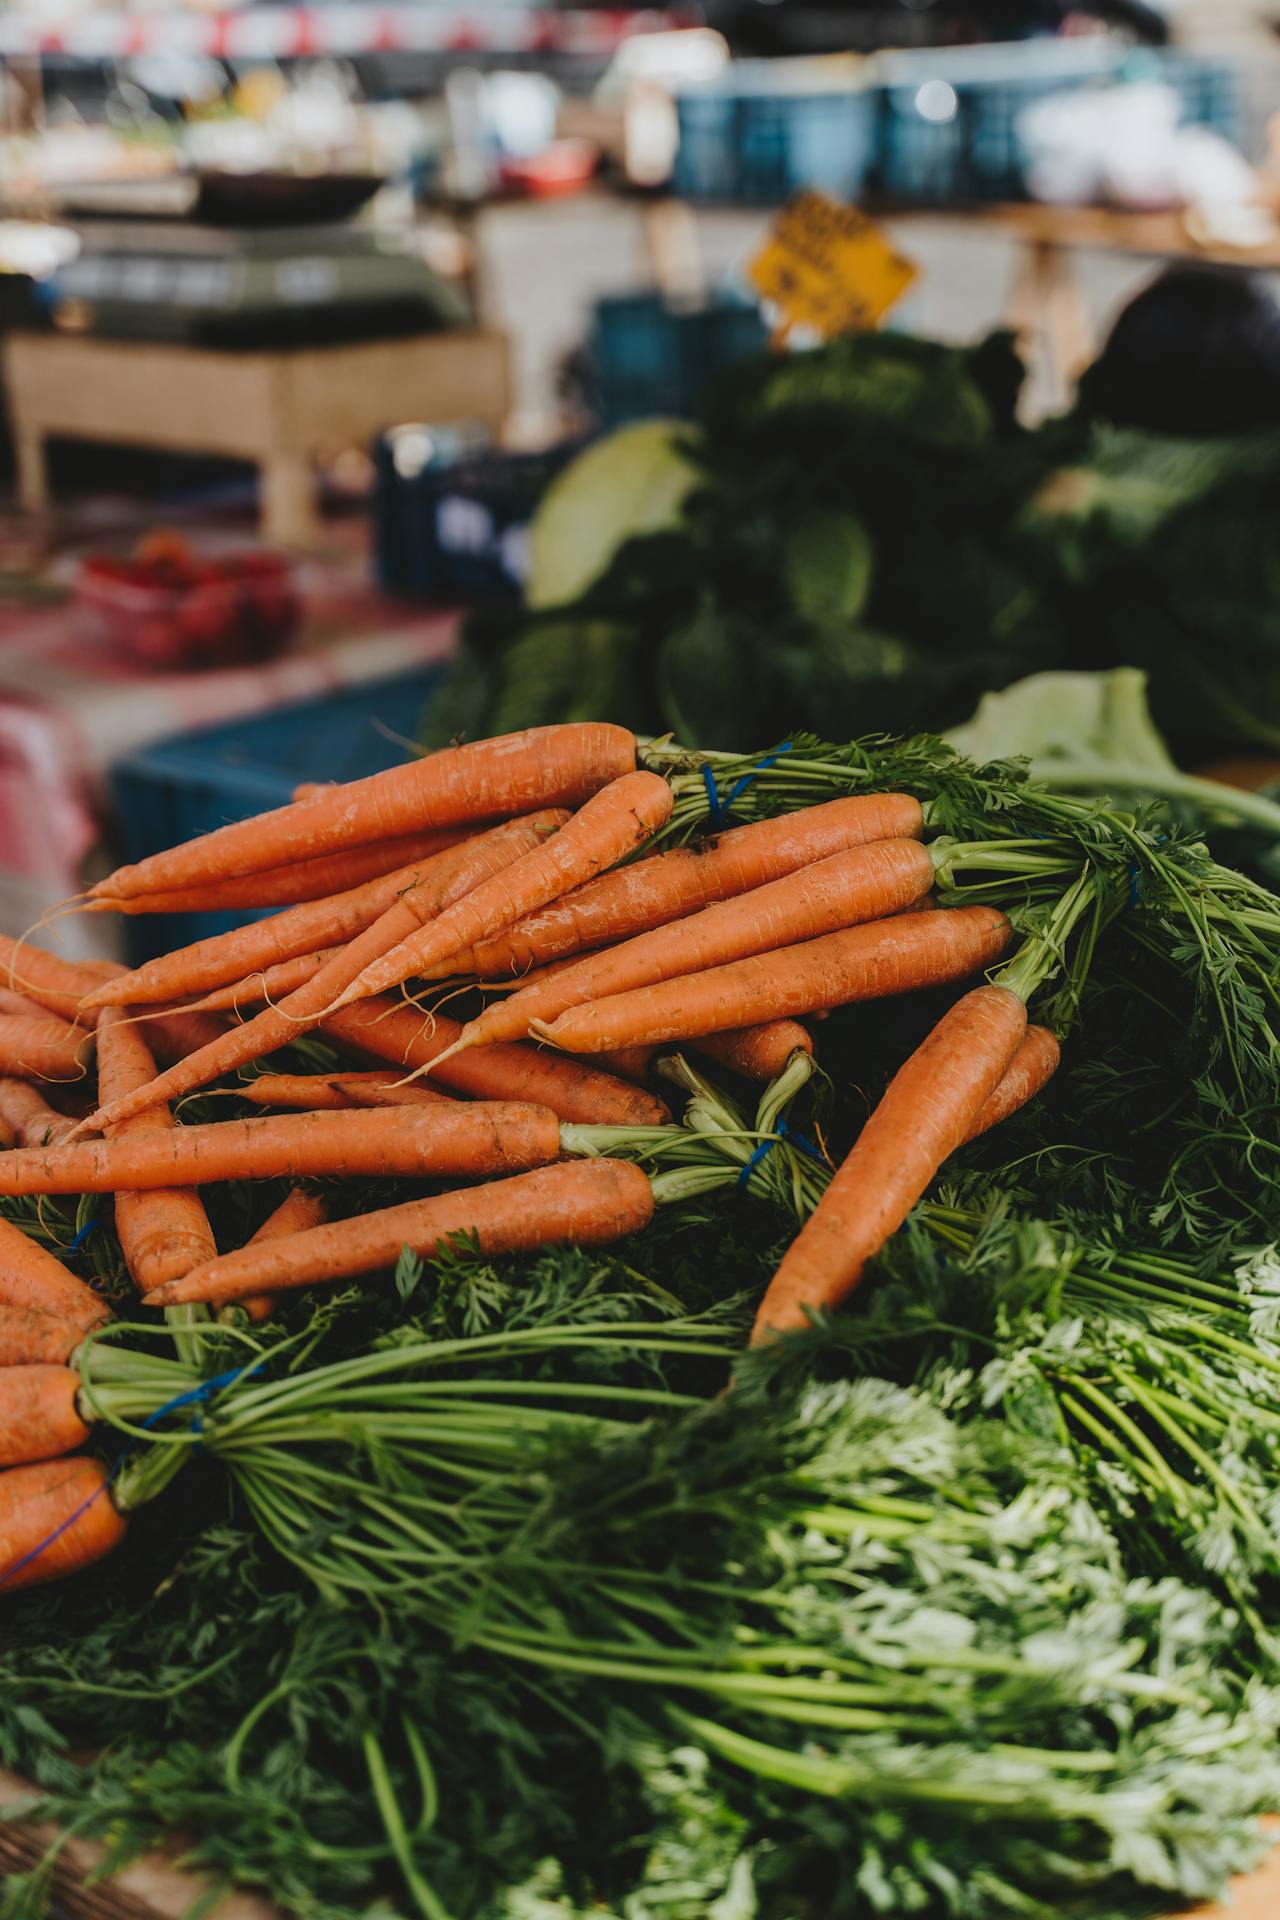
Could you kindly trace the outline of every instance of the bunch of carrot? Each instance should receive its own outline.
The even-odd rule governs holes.
[[[71,964],[23,943],[0,947],[0,1195],[112,1193],[123,1260],[146,1304],[269,1312],[279,1290],[391,1266],[403,1245],[425,1254],[465,1231],[490,1251],[613,1239],[646,1223],[654,1202],[648,1176],[585,1138],[592,1128],[646,1132],[671,1118],[644,1081],[658,1049],[690,1046],[742,1075],[768,1081],[813,1040],[800,1019],[842,1004],[963,981],[1000,961],[1012,932],[994,906],[935,907],[931,891],[942,855],[925,844],[921,804],[904,793],[858,794],[720,832],[696,844],[653,850],[673,814],[671,781],[637,765],[637,740],[622,727],[596,723],[550,727],[462,746],[350,785],[310,788],[288,805],[118,870],[92,890],[90,908],[131,914],[271,906],[271,916],[129,970]],[[1040,976],[1018,960],[994,983],[967,992],[900,1072],[781,1266],[760,1311],[759,1339],[838,1301],[981,1115],[1031,1098],[1054,1068],[1056,1045],[1026,1021],[1026,999]],[[0,1571],[20,1554],[28,1483],[42,1522],[62,1523],[92,1462],[50,1477],[47,1461],[84,1443],[71,1355],[102,1305],[48,1255],[8,1227],[30,1256],[21,1297],[0,1294],[0,1463],[16,1463],[0,1479]],[[219,1253],[198,1190],[213,1180],[428,1175],[446,1190],[352,1219],[326,1223],[322,1198],[297,1185],[247,1247]],[[264,1073],[237,1088],[263,1115],[184,1126],[173,1104],[317,1029],[364,1063],[332,1074]],[[407,982],[478,987],[491,997],[465,1025],[418,1005]],[[96,1105],[68,1111],[97,1061]],[[584,1143],[592,1159],[566,1160],[562,1149]]]

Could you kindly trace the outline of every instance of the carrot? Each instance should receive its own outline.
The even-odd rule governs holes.
[[[670,1121],[669,1109],[656,1097],[581,1062],[557,1058],[530,1047],[511,1045],[473,1051],[450,1060],[440,1073],[440,1082],[454,1091],[482,1099],[515,1098],[547,1106],[563,1121],[585,1124],[648,1126]],[[384,998],[368,1000],[325,1018],[323,1032],[404,1069],[428,1067],[462,1030],[459,1024],[440,1012],[424,1015],[403,1004]]]
[[[13,1078],[0,1077],[0,1119],[11,1133],[10,1145],[34,1146],[55,1143],[64,1139],[73,1131],[75,1122],[50,1107],[35,1086]]]
[[[701,1036],[688,1043],[691,1049],[751,1080],[769,1082],[778,1076],[797,1050],[812,1055],[814,1049],[812,1037],[799,1022],[789,1019],[778,1019],[742,1029]]]
[[[250,1247],[297,1234],[321,1224],[326,1218],[326,1204],[321,1194],[302,1187],[294,1187],[276,1209],[272,1212],[246,1244]],[[277,1305],[276,1297],[270,1293],[243,1297],[238,1303],[237,1310],[251,1322],[259,1323],[272,1317]]]
[[[1056,1037],[1046,1028],[1030,1024],[1007,1070],[981,1109],[968,1138],[973,1139],[1004,1121],[1038,1094],[1048,1082],[1060,1062],[1060,1048]]]
[[[106,961],[71,962],[25,943],[0,936],[0,978],[17,985],[25,995],[47,1010],[66,1019],[76,1019],[81,1000],[105,980],[125,973],[120,964]],[[148,1017],[142,1028],[149,1043],[164,1060],[178,1060],[215,1040],[226,1030],[223,1022],[201,1014],[175,1011]],[[86,1024],[92,1024],[95,1016],[86,1016]]]
[[[357,887],[384,874],[442,852],[470,836],[477,829],[469,824],[380,841],[342,852],[294,862],[241,877],[207,882],[202,886],[134,896],[98,896],[85,903],[88,911],[117,911],[127,914],[182,914],[288,906],[295,903],[319,900]]]
[[[900,838],[846,850],[762,886],[561,968],[489,1007],[465,1027],[457,1048],[527,1037],[532,1022],[547,1025],[572,1008],[666,980],[671,980],[889,915],[925,895],[932,884],[934,869],[930,854],[918,841]]]
[[[0,1015],[24,1018],[31,1017],[39,1011],[39,1003],[33,1001],[26,995],[4,988],[0,988]]]
[[[804,1327],[813,1312],[834,1307],[855,1287],[867,1263],[900,1226],[945,1159],[970,1136],[983,1109],[1011,1065],[1026,1032],[1026,1006],[1020,995],[1002,986],[983,985],[965,994],[943,1017],[897,1072],[810,1218],[786,1252],[765,1293],[752,1331],[752,1344],[760,1344],[776,1334]]]
[[[240,1012],[246,1008],[275,1003],[304,987],[344,950],[337,945],[285,960],[253,973],[235,983],[218,987],[188,1003],[185,1012]]]
[[[173,1064],[182,1061],[218,1043],[229,1030],[225,1018],[193,1010],[177,1009],[145,1018],[139,1025],[148,1045],[160,1060]]]
[[[59,1318],[56,1314],[35,1309],[0,1306],[0,1369],[39,1363],[66,1366],[83,1339],[86,1330],[79,1325]]]
[[[389,1208],[228,1254],[161,1291],[156,1304],[225,1304],[268,1289],[274,1293],[319,1281],[329,1282],[392,1266],[405,1246],[428,1258],[454,1236],[474,1233],[483,1252],[494,1254],[558,1244],[596,1245],[616,1239],[647,1225],[654,1206],[648,1177],[633,1164],[602,1159],[559,1164],[486,1185]]]
[[[296,1039],[321,1020],[334,1000],[367,962],[421,923],[463,897],[470,888],[493,877],[543,841],[566,818],[561,810],[549,810],[498,826],[469,844],[463,862],[451,873],[439,874],[408,890],[364,932],[358,935],[306,984],[275,1007],[269,1007],[245,1023],[218,1031],[212,1041],[181,1059],[147,1087],[99,1109],[81,1127],[102,1129],[159,1101],[170,1102]]]
[[[73,963],[26,942],[0,936],[0,981],[9,989],[18,991],[47,1010],[66,1019],[74,1019],[80,999],[113,970],[110,963],[85,962]]]
[[[560,1147],[556,1116],[547,1109],[513,1102],[460,1103],[433,1106],[259,1116],[95,1141],[74,1141],[48,1149],[14,1149],[0,1159],[0,1194],[113,1192],[187,1186],[235,1179],[331,1175],[390,1176],[472,1175],[512,1171],[554,1159]]]
[[[216,1256],[216,1242],[205,1210],[193,1186],[183,1185],[159,1190],[120,1190],[115,1193],[114,1222],[125,1265],[138,1290],[143,1294]],[[141,1034],[120,1009],[108,1008],[101,1012],[98,1028],[99,1095],[103,1100],[114,1100],[155,1078],[155,1063]],[[162,1150],[178,1126],[167,1106],[160,1105],[111,1128],[111,1139],[130,1144],[154,1143]]]
[[[992,962],[1005,947],[1011,930],[1004,915],[992,907],[966,907],[878,921],[572,1009],[538,1032],[556,1045],[575,1053],[694,1037],[808,1012],[816,1008],[887,996],[956,979]]]
[[[74,1369],[56,1364],[15,1365],[0,1372],[0,1468],[52,1459],[71,1451],[88,1440],[90,1428],[80,1415],[77,1404],[80,1376]]]
[[[67,1081],[84,1078],[92,1046],[92,1035],[82,1029],[74,1029],[61,1019],[38,1013],[30,1016],[0,1014],[0,1073],[35,1080]]]
[[[356,975],[338,999],[339,1006],[384,991],[513,925],[518,919],[616,864],[637,848],[670,817],[674,799],[669,784],[657,775],[640,771],[616,780],[588,800],[557,835],[487,885],[482,885]]]
[[[452,1096],[415,1084],[403,1084],[403,1075],[394,1070],[385,1069],[368,1072],[305,1075],[264,1074],[245,1084],[242,1095],[257,1106],[307,1111],[346,1110],[354,1107],[448,1103]]]
[[[0,1220],[0,1309],[32,1309],[48,1313],[87,1332],[110,1316],[106,1303],[43,1248],[8,1221]]]
[[[450,749],[358,781],[324,788],[307,799],[216,830],[186,844],[119,869],[91,890],[96,896],[128,896],[197,885],[412,832],[513,815],[548,806],[578,806],[611,781],[636,767],[636,739],[626,728],[591,722],[541,728]]]
[[[656,1047],[637,1046],[604,1052],[592,1057],[592,1064],[597,1066],[612,1074],[641,1086],[647,1083],[659,1052]]]
[[[270,966],[347,941],[366,930],[410,888],[452,876],[466,859],[468,842],[425,860],[394,869],[346,892],[293,906],[282,912],[162,955],[135,970],[104,981],[85,996],[81,1011],[86,1013],[105,1005],[131,1005],[169,1001],[240,982]]]
[[[73,1574],[102,1558],[120,1544],[128,1524],[110,1498],[108,1470],[102,1461],[88,1456],[18,1467],[0,1474],[0,1594]]]
[[[560,957],[634,936],[765,884],[850,847],[890,838],[919,838],[924,830],[920,802],[899,793],[844,798],[783,816],[727,830],[709,841],[656,854],[592,881],[519,922],[506,933],[475,946],[463,969],[487,978],[522,974]]]

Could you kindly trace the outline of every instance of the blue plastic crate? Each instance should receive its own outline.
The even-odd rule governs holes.
[[[689,199],[774,206],[802,188],[816,188],[844,198],[857,198],[864,190],[876,152],[876,102],[871,91],[850,89],[830,93],[738,90],[731,87],[686,95],[678,99],[679,139],[673,182],[676,193]]]
[[[1023,145],[1017,127],[1025,108],[1050,96],[1111,79],[1125,54],[1122,43],[1106,36],[1055,39],[1041,38],[1005,43],[887,54],[879,62],[883,82],[875,179],[881,192],[896,201],[947,204],[1022,198],[1025,194]]]
[[[875,177],[878,190],[893,201],[947,204],[967,201],[973,197],[969,152],[969,124],[964,95],[960,89],[952,89],[956,111],[946,119],[931,117],[921,110],[921,84],[884,87],[881,96]]]
[[[591,351],[600,417],[607,427],[654,416],[692,417],[706,385],[723,368],[764,348],[768,335],[757,306],[725,296],[688,306],[670,302],[653,292],[604,298],[595,307]]]
[[[109,777],[123,859],[133,862],[227,823],[288,802],[295,787],[306,781],[352,780],[399,764],[407,756],[397,737],[414,737],[420,717],[443,678],[445,666],[433,666],[157,743],[115,763]],[[124,920],[129,963],[135,966],[155,955],[262,916],[249,912],[130,916]]]
[[[535,454],[515,454],[496,449],[460,449],[415,463],[414,448],[431,446],[429,429],[405,428],[381,438],[374,447],[375,481],[372,505],[375,566],[379,584],[389,592],[446,605],[470,605],[481,601],[518,599],[523,589],[526,528],[543,490],[583,445],[579,439]]]
[[[1182,103],[1183,117],[1189,123],[1206,126],[1238,145],[1243,145],[1245,137],[1245,104],[1240,72],[1226,63],[1203,59],[1174,51],[1163,54],[1161,61],[1161,77],[1177,90]]]

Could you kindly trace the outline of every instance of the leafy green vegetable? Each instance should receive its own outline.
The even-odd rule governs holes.
[[[817,509],[804,514],[784,529],[784,574],[787,594],[799,617],[819,629],[856,621],[864,610],[870,590],[873,559],[870,540],[863,524],[854,514],[836,509]]]
[[[576,600],[603,573],[624,541],[677,524],[687,495],[699,478],[684,449],[688,429],[679,421],[649,420],[619,429],[585,450],[551,484],[539,505],[529,529],[529,569],[525,596],[531,609],[564,606]]]

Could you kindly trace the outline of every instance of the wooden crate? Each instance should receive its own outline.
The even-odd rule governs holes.
[[[498,435],[510,406],[510,353],[505,333],[468,328],[353,345],[240,352],[59,334],[12,333],[3,344],[3,367],[16,446],[21,504],[34,512],[49,505],[46,441],[55,436],[244,458],[260,467],[262,533],[272,543],[292,548],[316,545],[320,532],[313,506],[313,462],[317,457],[368,446],[378,432],[403,421],[477,421]]]
[[[161,1855],[148,1856],[109,1882],[87,1883],[103,1852],[91,1842],[72,1840],[62,1850],[54,1877],[59,1905],[70,1920],[179,1920],[203,1888],[200,1881]],[[1230,1900],[1222,1905],[1173,1916],[1170,1920],[1276,1920],[1280,1913],[1280,1850],[1254,1874],[1234,1882]],[[43,1856],[53,1836],[52,1831],[29,1823],[0,1823],[0,1886],[6,1874],[33,1867]],[[207,1920],[284,1920],[278,1909],[266,1901],[237,1892],[218,1903]],[[13,1804],[31,1792],[22,1781],[0,1769],[0,1805]],[[1280,1822],[1276,1822],[1276,1838],[1280,1842]]]

